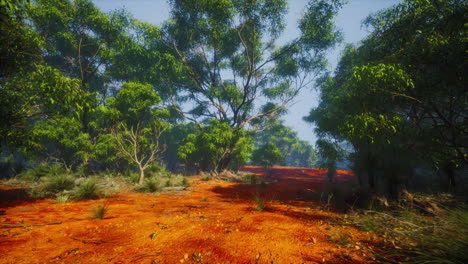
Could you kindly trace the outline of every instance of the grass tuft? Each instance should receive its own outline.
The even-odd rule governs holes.
[[[69,201],[70,197],[69,195],[65,194],[58,194],[55,200],[55,203],[65,203]]]
[[[264,211],[266,208],[266,198],[262,193],[256,192],[254,194],[255,207],[252,208],[255,210],[260,211]]]
[[[143,184],[139,190],[143,192],[147,192],[151,193],[161,191],[162,187],[161,188],[161,183],[159,179],[155,177],[146,178]]]
[[[102,204],[93,209],[93,219],[101,220],[104,219],[106,214],[107,214],[108,210],[108,206],[106,204]]]
[[[96,180],[93,178],[88,178],[76,188],[75,187],[74,194],[74,198],[77,200],[86,200],[97,199],[104,196],[103,192],[97,184]]]

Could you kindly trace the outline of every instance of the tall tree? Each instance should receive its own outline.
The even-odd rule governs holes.
[[[369,17],[364,23],[374,30],[358,47],[348,46],[333,77],[324,78],[321,83],[321,100],[319,106],[305,119],[317,124],[319,134],[324,137],[330,137],[351,142],[356,152],[353,156],[356,162],[356,169],[365,174],[371,187],[375,187],[375,180],[378,175],[387,182],[391,194],[396,195],[397,186],[410,176],[416,163],[420,166],[451,167],[450,180],[454,182],[453,169],[457,166],[466,166],[467,162],[466,144],[467,140],[466,113],[466,44],[464,21],[468,8],[464,1],[457,0],[443,1],[435,0],[425,1],[413,0],[404,2]]]
[[[275,45],[284,29],[283,17],[287,10],[286,1],[276,0],[258,0],[254,1],[240,0],[213,1],[171,0],[171,18],[164,28],[165,41],[182,65],[180,78],[174,78],[172,84],[180,90],[185,99],[192,103],[195,107],[188,111],[180,111],[192,121],[202,122],[208,119],[215,119],[228,125],[235,134],[244,129],[255,130],[255,126],[260,126],[265,119],[274,118],[293,100],[300,90],[310,84],[314,77],[323,72],[325,64],[324,52],[340,40],[340,35],[333,25],[333,19],[342,1],[335,0],[331,1],[313,0],[308,3],[304,15],[299,21],[301,36],[282,46]],[[242,137],[235,135],[225,149],[217,167],[223,169],[229,167],[233,151]],[[257,105],[261,101],[265,101],[265,105]]]
[[[160,158],[160,154],[165,150],[165,146],[161,143],[160,138],[163,132],[168,128],[168,124],[162,120],[169,114],[164,110],[153,107],[160,102],[160,96],[154,92],[151,85],[130,82],[123,85],[115,97],[108,98],[108,103],[109,107],[101,107],[102,111],[107,112],[107,116],[111,120],[113,124],[111,132],[122,157],[128,160],[132,164],[136,165],[140,173],[138,183],[142,184],[145,177],[145,170],[154,162]]]
[[[282,120],[276,120],[265,125],[265,129],[258,133],[255,137],[255,146],[258,148],[270,142],[276,145],[284,156],[282,163],[287,166],[300,167],[312,167],[317,166],[317,154],[313,147],[307,142],[298,138],[297,133],[290,127],[284,125]]]

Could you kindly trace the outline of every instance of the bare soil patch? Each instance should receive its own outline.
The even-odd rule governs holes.
[[[154,194],[123,192],[103,199],[57,204],[52,200],[28,200],[23,195],[24,189],[0,185],[0,256],[0,263],[357,263],[374,262],[369,257],[374,247],[380,243],[376,235],[343,224],[343,214],[320,210],[316,202],[298,200],[298,190],[309,189],[319,191],[327,185],[325,172],[317,169],[276,167],[266,174],[260,167],[247,167],[243,169],[258,175],[259,183],[255,184],[226,182],[213,180],[205,181],[195,177],[191,179],[191,186],[185,190]],[[103,220],[93,220],[93,210],[102,205],[106,206],[107,210]],[[352,180],[354,176],[348,171],[338,171],[337,180]],[[256,197],[262,199],[265,207],[261,210],[256,210]]]

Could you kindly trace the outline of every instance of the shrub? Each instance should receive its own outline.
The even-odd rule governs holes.
[[[146,178],[143,184],[140,188],[140,191],[145,192],[156,192],[161,190],[162,189],[160,180],[158,178],[154,177],[149,177],[151,178]]]
[[[58,194],[55,200],[55,203],[64,203],[68,202],[70,197],[68,196],[70,195],[64,194]]]
[[[139,173],[131,171],[127,171],[125,175],[125,176],[128,180],[129,182],[133,184],[138,182],[139,176],[140,176]]]
[[[251,184],[257,184],[258,180],[258,176],[254,174],[250,174],[245,176],[244,177],[243,181]]]
[[[42,178],[40,182],[32,185],[30,190],[29,195],[36,198],[43,198],[52,197],[57,194],[66,191],[71,190],[75,186],[73,177],[69,175],[65,174],[60,174],[58,175],[53,175]]]
[[[417,236],[420,246],[416,251],[407,252],[410,254],[415,254],[414,263],[446,263],[450,264],[461,263],[468,263],[468,208],[465,206],[453,209],[448,209],[446,213],[437,218],[432,232],[422,232]]]
[[[77,200],[87,200],[100,198],[101,197],[105,195],[103,193],[97,184],[95,179],[93,178],[88,178],[76,188],[75,187],[74,194],[74,198]]]
[[[202,176],[201,180],[206,181],[208,181],[212,179],[212,176],[208,174],[206,174]]]
[[[67,170],[60,164],[56,163],[52,164],[42,163],[37,166],[24,171],[19,175],[20,179],[24,180],[28,180],[31,181],[36,180],[45,176],[53,176],[63,174],[67,174]]]
[[[50,176],[48,178],[47,187],[46,187],[49,192],[54,193],[58,193],[65,190],[71,190],[75,186],[73,177],[69,175],[65,174],[58,174],[60,175],[56,175]]]
[[[190,185],[189,184],[189,180],[187,179],[189,178],[183,177],[181,183],[181,185],[186,186]]]

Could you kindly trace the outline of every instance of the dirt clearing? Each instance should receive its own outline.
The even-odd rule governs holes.
[[[122,192],[103,199],[78,202],[56,203],[52,200],[24,200],[23,189],[4,186],[0,187],[0,263],[355,263],[372,262],[368,257],[379,239],[374,235],[343,224],[343,215],[320,209],[318,203],[299,199],[300,190],[311,190],[319,192],[327,185],[324,171],[313,169],[276,167],[265,175],[263,169],[256,167],[245,167],[246,170],[258,175],[258,182],[254,184],[246,183],[240,184],[214,180],[204,181],[199,178],[191,178],[191,186],[185,190],[158,194]],[[353,175],[347,171],[338,171],[337,179],[342,181],[353,180]],[[92,219],[95,211],[104,206],[107,210],[102,220]]]

